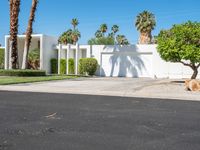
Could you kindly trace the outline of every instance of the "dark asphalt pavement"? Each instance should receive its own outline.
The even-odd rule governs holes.
[[[200,102],[152,99],[130,98],[98,96],[58,94],[24,93],[16,92],[0,92],[0,150],[200,150]]]

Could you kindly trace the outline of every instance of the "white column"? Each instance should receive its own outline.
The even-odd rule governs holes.
[[[44,38],[42,35],[40,38],[40,70],[43,70],[44,68],[44,60],[45,62],[44,57],[45,57],[44,54]]]
[[[69,74],[69,70],[68,65],[69,67],[68,62],[69,64],[69,58],[70,48],[70,44],[68,44],[67,47],[67,59],[66,57],[67,61],[66,72],[67,76]]]
[[[87,58],[91,58],[91,56],[92,46],[90,44],[88,47],[87,45],[87,49],[86,56]]]
[[[8,41],[9,45],[8,53],[9,51],[8,56],[8,69],[12,69],[12,51],[11,46],[12,44],[9,39],[9,43]]]
[[[7,71],[8,67],[8,65],[9,57],[8,59],[9,51],[8,42],[7,44],[8,41],[6,36],[5,38],[5,47],[4,51],[5,55],[4,62],[4,67]]]
[[[58,74],[60,74],[60,66],[61,54],[62,46],[63,45],[59,44],[58,55]]]
[[[77,76],[78,72],[78,58],[79,46],[80,45],[76,44],[76,56],[75,60],[76,58],[75,63],[75,73]]]

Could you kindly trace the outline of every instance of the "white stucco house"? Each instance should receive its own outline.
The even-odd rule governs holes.
[[[51,58],[57,58],[60,63],[60,59],[65,59],[74,58],[75,62],[75,74],[78,74],[78,64],[80,58],[90,58],[92,57],[97,59],[99,66],[99,68],[96,73],[97,76],[118,77],[134,77],[167,78],[188,78],[192,75],[192,70],[188,67],[183,66],[182,64],[176,63],[171,63],[163,61],[160,57],[156,49],[157,45],[130,45],[126,46],[114,45],[78,45],[80,44],[72,45],[64,45],[58,44],[58,38],[41,34],[33,35],[33,39],[31,45],[31,49],[36,48],[36,47],[40,48],[40,69],[45,70],[50,74],[50,62]],[[5,69],[9,69],[10,60],[9,43],[8,45],[9,36],[5,36]],[[19,63],[21,66],[25,35],[18,35]],[[58,72],[60,72],[60,66],[58,62]],[[65,66],[67,70],[66,74],[68,74],[68,65]]]

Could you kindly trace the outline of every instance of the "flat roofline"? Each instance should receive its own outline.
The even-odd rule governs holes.
[[[32,37],[39,37],[46,36],[44,34],[32,34]],[[16,35],[20,38],[25,38],[27,36],[24,34],[22,35]],[[9,35],[5,35],[6,38],[9,38],[11,36]]]

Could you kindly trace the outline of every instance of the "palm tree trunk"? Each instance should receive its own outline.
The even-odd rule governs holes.
[[[140,33],[139,45],[140,44],[151,44],[152,38],[151,33],[145,32],[144,32]]]
[[[24,49],[23,58],[22,65],[22,69],[27,69],[28,67],[28,55],[31,42],[32,37],[31,37],[33,30],[33,23],[35,19],[35,13],[37,8],[38,0],[32,0],[32,5],[29,19],[28,23],[28,27],[27,28],[25,42]]]
[[[10,52],[9,57],[10,55],[9,62],[10,62],[9,69],[17,69],[18,67],[18,57],[17,42],[18,26],[18,20],[20,8],[20,0],[10,0],[10,37],[9,42],[10,48]]]

